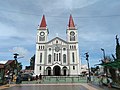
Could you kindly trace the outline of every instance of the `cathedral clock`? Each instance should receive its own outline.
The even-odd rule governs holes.
[[[74,36],[75,34],[72,30],[70,33],[71,36]]]
[[[43,36],[46,34],[44,32],[40,32],[40,35]]]

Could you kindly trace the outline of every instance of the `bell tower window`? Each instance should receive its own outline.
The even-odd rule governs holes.
[[[75,62],[74,53],[73,51],[72,56],[72,61]]]
[[[39,41],[45,41],[45,32],[41,31],[43,32],[40,32],[40,34]]]
[[[75,33],[76,32],[72,31],[70,33],[70,41],[75,41]]]
[[[45,41],[45,36],[41,37],[40,35],[39,40],[40,41]]]

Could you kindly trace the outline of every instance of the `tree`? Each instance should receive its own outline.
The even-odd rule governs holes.
[[[119,60],[120,58],[120,50],[119,39],[116,34],[116,60]]]
[[[31,57],[30,62],[30,66],[32,70],[34,70],[35,60],[35,54]]]
[[[119,39],[116,34],[116,60],[119,61],[120,61],[120,48]],[[120,79],[120,76],[118,76],[118,83],[120,83],[119,81],[120,81],[119,77]],[[120,72],[120,68],[118,68],[119,73]]]

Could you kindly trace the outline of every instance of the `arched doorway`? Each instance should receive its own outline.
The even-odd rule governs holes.
[[[53,70],[53,74],[56,76],[60,76],[61,74],[61,70],[59,66],[54,66]]]
[[[63,67],[63,75],[66,76],[67,74],[67,67]]]
[[[66,76],[66,70],[65,68],[63,72],[64,76]]]
[[[46,69],[47,71],[47,75],[50,76],[51,74],[51,67],[47,67]]]

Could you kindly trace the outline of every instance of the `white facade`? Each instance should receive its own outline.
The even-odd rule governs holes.
[[[80,75],[81,61],[79,59],[79,55],[78,38],[78,32],[74,25],[70,25],[68,27],[66,35],[67,35],[67,40],[64,40],[58,37],[56,37],[49,41],[47,39],[49,33],[47,28],[46,25],[45,17],[43,15],[42,21],[40,26],[37,30],[36,48],[35,67],[34,73],[37,75],[52,75],[56,76],[65,75]],[[74,22],[70,22],[69,20],[69,23],[73,23],[74,24]]]

